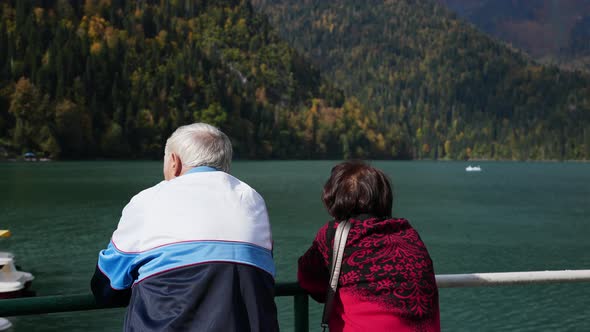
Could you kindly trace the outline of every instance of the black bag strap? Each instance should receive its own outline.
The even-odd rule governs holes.
[[[324,332],[328,327],[328,320],[332,309],[334,297],[338,286],[338,282],[341,269],[341,265],[342,261],[347,238],[351,227],[350,219],[339,223],[334,236],[334,243],[330,263],[331,261],[330,272],[330,280],[324,308],[321,326]]]

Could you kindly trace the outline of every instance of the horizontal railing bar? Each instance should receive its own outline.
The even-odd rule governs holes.
[[[493,286],[526,284],[551,283],[590,282],[590,270],[565,270],[563,271],[543,271],[521,272],[489,273],[457,274],[445,274],[436,276],[438,288]],[[97,304],[91,294],[76,294],[74,295],[58,295],[0,300],[0,317],[52,313],[101,309],[108,308]],[[276,283],[276,296],[293,296],[306,293],[294,282],[289,283]]]
[[[25,297],[21,298],[0,300],[0,316],[15,316],[65,312],[84,311],[118,307],[116,306],[103,306],[96,303],[93,294],[75,294],[73,295],[59,295],[35,297]]]
[[[118,306],[104,306],[96,303],[92,294],[75,294],[73,295],[58,295],[34,297],[25,297],[21,298],[0,300],[0,317],[7,316],[14,316],[78,311],[84,311],[111,308],[115,308]],[[277,283],[275,287],[275,292],[276,296],[294,296],[306,293],[302,290],[296,282],[289,283]]]
[[[305,294],[305,291],[301,288],[297,282],[290,282],[288,283],[277,283],[275,286],[275,292],[276,296],[294,296],[300,294]]]
[[[439,288],[471,287],[488,286],[499,286],[508,285],[531,284],[554,283],[590,282],[590,270],[564,270],[560,271],[541,271],[519,272],[487,273],[457,274],[436,275],[436,280]]]

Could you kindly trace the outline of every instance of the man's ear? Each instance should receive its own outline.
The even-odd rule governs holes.
[[[181,175],[183,166],[182,167],[182,162],[179,156],[174,153],[171,153],[171,168],[172,166],[174,176],[177,177]]]

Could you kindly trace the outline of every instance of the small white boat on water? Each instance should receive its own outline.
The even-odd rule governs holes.
[[[470,165],[464,169],[468,172],[478,172],[482,171],[481,167],[479,166],[472,166]]]

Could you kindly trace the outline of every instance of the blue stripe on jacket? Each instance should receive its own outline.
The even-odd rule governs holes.
[[[271,251],[265,248],[250,243],[218,241],[190,241],[170,244],[154,248],[143,252],[129,253],[120,251],[111,241],[106,249],[101,251],[99,255],[98,266],[104,275],[110,280],[110,284],[113,289],[123,289],[131,287],[133,283],[139,282],[156,274],[182,267],[211,262],[223,262],[244,264],[256,267],[268,273],[274,278],[275,274],[275,267]]]

